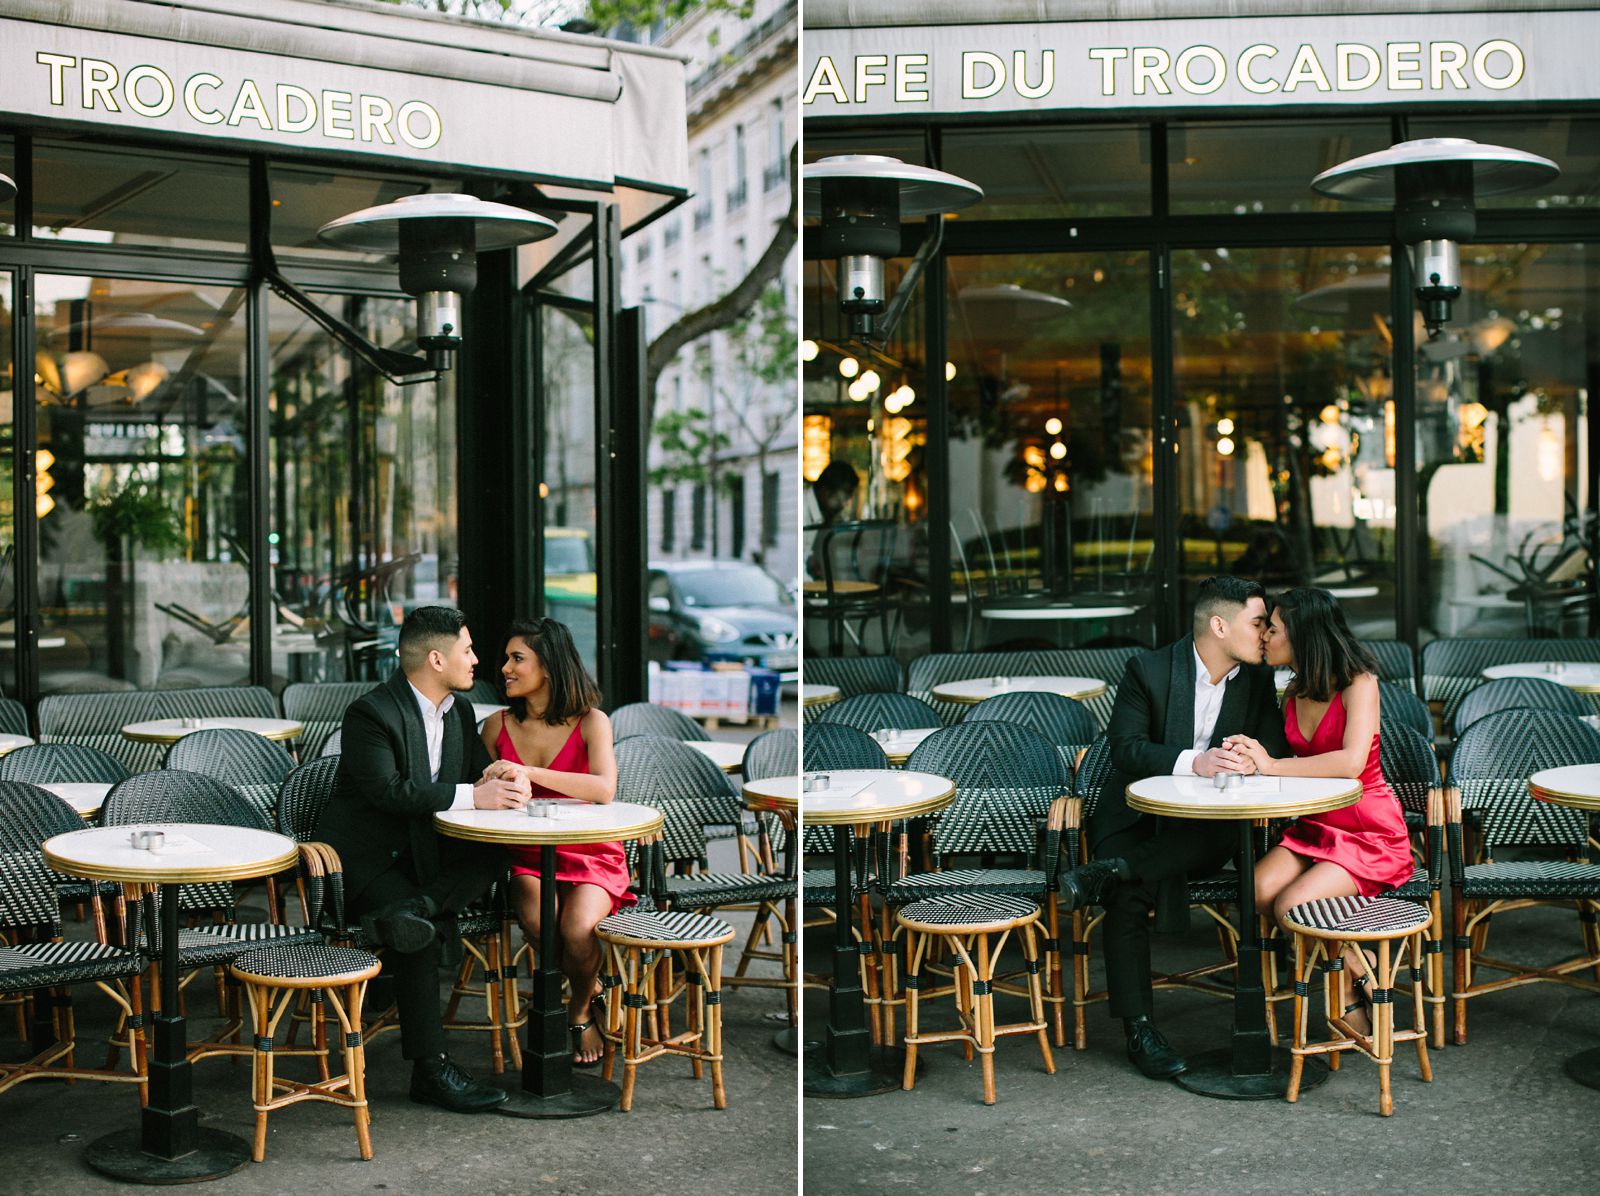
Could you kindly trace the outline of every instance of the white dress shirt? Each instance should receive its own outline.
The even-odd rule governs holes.
[[[449,693],[437,707],[413,684],[408,681],[418,705],[425,733],[431,781],[437,781],[442,759],[442,744],[445,731],[445,718],[453,707],[457,695]],[[455,798],[449,808],[454,810],[474,808],[472,783],[461,783],[456,786]]]
[[[1238,663],[1217,684],[1211,682],[1208,668],[1201,658],[1198,650],[1194,649],[1196,677],[1194,699],[1194,736],[1192,749],[1181,752],[1173,768],[1173,775],[1194,775],[1193,762],[1196,756],[1207,750],[1214,732],[1227,685],[1240,672]]]

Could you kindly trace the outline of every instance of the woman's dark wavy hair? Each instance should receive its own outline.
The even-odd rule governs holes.
[[[1359,676],[1366,673],[1377,674],[1378,666],[1374,653],[1353,636],[1340,605],[1327,590],[1311,587],[1296,587],[1279,596],[1274,603],[1288,636],[1296,675],[1289,692],[1316,701],[1329,701],[1334,693],[1344,690]]]
[[[534,620],[516,620],[510,625],[505,638],[507,645],[514,639],[522,639],[538,657],[548,676],[549,700],[542,717],[548,725],[560,725],[573,718],[580,717],[599,704],[601,697],[597,684],[586,670],[576,648],[569,627],[555,620],[545,618]],[[511,713],[519,723],[528,719],[526,698],[510,697],[508,703]]]

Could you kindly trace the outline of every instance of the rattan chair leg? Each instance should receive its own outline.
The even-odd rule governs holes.
[[[1047,1074],[1055,1074],[1055,1069],[1046,1017],[1039,954],[1039,947],[1034,925],[1026,925],[1021,928],[1021,943],[1027,966],[1030,1007],[1033,1020],[1041,1025],[1036,1034]],[[1057,1018],[1057,1034],[1061,1033],[1060,1014],[1062,1006],[1058,1003],[1055,1007]]]
[[[1453,983],[1454,1011],[1453,1040],[1456,1045],[1464,1045],[1466,1041],[1466,1006],[1470,964],[1469,949],[1464,944],[1466,913],[1466,900],[1459,885],[1454,890],[1452,903],[1453,945]]]
[[[995,1041],[995,1022],[993,1004],[992,978],[993,968],[990,953],[990,935],[980,933],[976,936],[977,958],[972,993],[976,1003],[974,1009],[978,1042],[977,1047],[981,1062],[985,1105],[993,1105],[997,1100],[994,1063]]]
[[[718,945],[710,948],[708,962],[705,970],[706,982],[705,1000],[706,1006],[706,1019],[702,1045],[709,1053],[714,1108],[721,1110],[726,1108],[727,1102],[722,1063],[722,996],[721,985],[722,947]]]
[[[1415,1040],[1420,1075],[1423,1080],[1431,1083],[1433,1078],[1429,1053],[1429,1037],[1426,1031],[1427,1023],[1424,1014],[1425,1003],[1420,984],[1413,986],[1413,1027],[1419,1032]],[[1411,941],[1410,949],[1413,960],[1421,957],[1426,941],[1426,932],[1419,932]]]
[[[703,966],[704,960],[700,951],[692,948],[683,949],[686,985],[685,1004],[685,1040],[691,1042],[703,1037],[705,1021],[705,974]],[[689,1055],[692,1078],[698,1080],[703,1078],[702,1059],[697,1055]]]
[[[1086,1049],[1086,1013],[1089,988],[1089,955],[1086,912],[1074,909],[1071,916],[1074,1024],[1074,1049],[1081,1051]]]
[[[909,1091],[914,1088],[919,1027],[919,996],[922,960],[927,936],[909,929],[906,933],[906,947],[908,954],[905,979],[906,1020],[905,1057],[902,1084],[903,1090]]]
[[[374,1154],[370,1134],[370,1114],[365,1091],[364,1045],[359,1030],[366,982],[362,981],[346,986],[345,1008],[339,1011],[349,1096],[354,1106],[354,1114],[360,1157],[364,1160],[371,1160]]]
[[[1295,984],[1292,1005],[1291,1056],[1289,1076],[1285,1095],[1287,1103],[1297,1103],[1304,1070],[1304,1056],[1303,1051],[1307,1044],[1307,991],[1304,940],[1299,934],[1293,934]]]
[[[267,1133],[268,1107],[272,1094],[272,1052],[256,1049],[252,1054],[252,1090],[255,1113],[255,1128],[251,1158],[257,1163],[264,1160]],[[265,992],[259,992],[255,984],[246,985],[246,991],[256,1043],[260,1044],[268,1036],[270,1017],[270,999]]]
[[[797,899],[791,896],[785,903],[785,928],[783,938],[783,971],[787,1011],[790,1025],[798,1026],[801,976],[798,952],[800,907]]]
[[[631,1111],[640,1055],[642,1051],[643,1022],[647,1001],[646,990],[656,973],[655,967],[644,962],[642,952],[636,948],[628,948],[621,970],[624,980],[624,1002],[626,1007],[623,1057],[624,1073],[619,1107],[624,1112]]]

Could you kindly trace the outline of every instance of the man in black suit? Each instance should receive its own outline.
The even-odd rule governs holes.
[[[317,836],[337,849],[343,866],[348,906],[370,936],[389,950],[400,1016],[403,1057],[414,1061],[410,1099],[460,1112],[480,1112],[504,1103],[507,1093],[473,1079],[446,1054],[440,1007],[439,977],[443,940],[456,946],[455,917],[502,875],[506,863],[496,850],[438,836],[433,814],[452,808],[508,809],[524,806],[530,793],[526,778],[485,780],[490,758],[477,732],[471,704],[456,697],[471,688],[476,657],[460,610],[424,606],[407,615],[399,636],[400,668],[385,682],[349,706],[342,724],[342,752],[334,792],[320,820]]]
[[[1063,892],[1074,908],[1099,903],[1107,910],[1103,927],[1110,1013],[1124,1020],[1129,1058],[1149,1078],[1172,1078],[1188,1067],[1153,1023],[1149,914],[1158,909],[1158,923],[1186,917],[1185,878],[1212,875],[1234,854],[1238,829],[1231,822],[1160,819],[1131,810],[1125,800],[1126,785],[1139,778],[1166,774],[1211,777],[1220,772],[1252,773],[1250,760],[1224,745],[1232,734],[1250,735],[1279,757],[1288,753],[1272,670],[1263,665],[1268,615],[1263,587],[1253,581],[1227,576],[1209,578],[1200,585],[1193,616],[1193,633],[1174,644],[1130,659],[1106,731],[1113,767],[1087,831],[1093,862],[1073,870],[1063,877]]]

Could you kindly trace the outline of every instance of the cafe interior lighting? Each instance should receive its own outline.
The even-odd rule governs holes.
[[[820,350],[818,344],[815,340],[805,339],[801,345],[801,354],[802,360],[808,363],[813,361],[818,357]]]
[[[860,384],[864,386],[868,392],[875,391],[879,388],[881,381],[880,375],[874,370],[870,368],[860,375],[859,380]]]
[[[845,357],[839,362],[838,371],[842,377],[849,379],[855,377],[860,371],[860,364],[855,358]]]
[[[1055,440],[1049,447],[1049,456],[1053,459],[1058,461],[1064,459],[1067,454],[1067,449],[1064,443],[1059,440]]]
[[[945,381],[953,381],[957,373],[957,368],[953,361],[947,361],[945,365]]]
[[[322,226],[317,233],[322,240],[345,249],[398,256],[400,288],[417,299],[417,343],[435,370],[449,369],[462,341],[462,299],[477,286],[477,254],[507,249],[551,237],[558,231],[556,223],[527,209],[484,201],[468,194],[443,192],[404,196],[392,202],[349,213]]]
[[[1412,248],[1413,284],[1430,340],[1451,320],[1452,303],[1460,296],[1462,284],[1458,243],[1477,235],[1475,203],[1478,197],[1522,191],[1556,179],[1561,170],[1552,160],[1524,151],[1457,138],[1427,138],[1408,141],[1341,163],[1315,176],[1311,189],[1334,199],[1386,203],[1394,206],[1396,239]]]
[[[1233,419],[1225,417],[1218,421],[1217,426],[1217,431],[1220,436],[1231,436],[1235,429],[1235,423]]]
[[[1056,417],[1050,417],[1045,424],[1045,429],[1046,433],[1052,436],[1059,435],[1062,430],[1063,425],[1061,420]]]
[[[937,216],[981,201],[984,192],[977,185],[952,174],[881,155],[833,155],[803,167],[804,215],[821,220],[815,236],[823,256],[838,259],[838,303],[849,323],[851,335],[864,341],[887,340],[924,265],[942,239],[938,234],[926,240],[900,283],[906,297],[899,297],[893,315],[886,284],[885,261],[901,254],[901,220],[917,217]]]
[[[1232,438],[1225,436],[1218,440],[1216,447],[1218,454],[1225,457],[1230,456],[1235,452],[1235,444]]]

